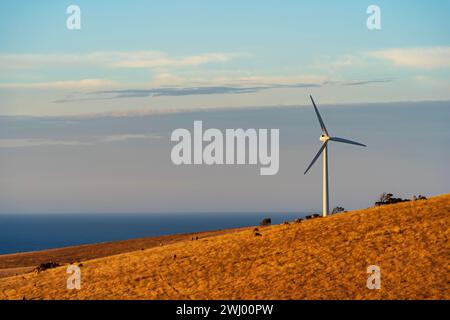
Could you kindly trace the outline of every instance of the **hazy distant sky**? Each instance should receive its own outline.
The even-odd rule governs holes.
[[[369,205],[377,193],[384,191],[431,194],[449,192],[448,183],[450,83],[450,1],[260,1],[20,1],[0,1],[0,212],[113,212],[272,211],[320,210],[321,201],[321,165],[304,178],[302,173],[319,147],[319,128],[308,99],[309,93],[314,95],[330,128],[342,136],[360,140],[370,145],[366,150],[340,145],[331,147],[331,203],[351,208]],[[254,167],[174,167],[170,161],[170,131],[180,127],[191,128],[193,120],[203,120],[212,128],[279,128],[281,137],[280,174],[274,177],[260,177]],[[66,9],[71,3],[81,7],[81,30],[71,31],[66,28]],[[366,26],[367,8],[371,3],[381,7],[381,31],[369,31]]]

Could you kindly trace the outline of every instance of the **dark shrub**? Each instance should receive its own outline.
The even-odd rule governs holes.
[[[332,211],[332,214],[336,214],[344,212],[346,210],[342,207],[338,206],[339,207],[335,207]]]
[[[271,222],[271,218],[267,218],[263,219],[260,223],[260,226],[267,226],[271,225],[272,221]]]
[[[380,195],[378,200],[375,204],[375,206],[380,206],[394,204],[406,202],[411,201],[407,199],[395,198],[394,198],[393,194],[389,193],[384,193]]]
[[[44,270],[55,268],[60,266],[60,264],[52,262],[48,262],[46,263],[42,263],[35,269],[37,272],[46,271]]]
[[[379,197],[377,202],[382,203],[388,203],[393,196],[393,194],[389,193],[382,193]]]

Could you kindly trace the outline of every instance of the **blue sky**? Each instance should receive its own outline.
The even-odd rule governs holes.
[[[161,50],[175,54],[196,54],[200,51],[225,51],[229,50],[244,51],[261,48],[266,52],[284,52],[290,49],[297,51],[293,56],[307,48],[313,53],[326,54],[332,49],[333,53],[347,53],[355,50],[397,46],[438,46],[448,44],[449,36],[446,31],[450,26],[448,19],[449,3],[437,0],[427,1],[362,1],[358,0],[342,1],[327,0],[319,3],[312,1],[233,1],[219,2],[203,1],[101,1],[39,1],[31,4],[27,1],[2,2],[1,33],[3,39],[1,47],[3,52],[86,52],[98,50]],[[382,10],[382,20],[385,33],[368,33],[365,27],[366,8],[372,4],[378,4]],[[65,9],[71,4],[78,4],[82,10],[83,33],[70,33],[64,28],[66,18]]]
[[[282,1],[222,1],[80,1],[82,30],[72,32],[66,28],[66,9],[72,2],[41,1],[37,2],[15,1],[0,3],[0,99],[0,115],[63,115],[132,110],[159,111],[167,109],[167,105],[177,109],[272,105],[293,105],[306,103],[304,87],[263,89],[249,94],[212,94],[179,98],[169,96],[126,99],[116,103],[99,100],[91,104],[81,93],[106,90],[128,90],[157,88],[162,86],[193,87],[225,86],[242,87],[266,84],[271,86],[305,84],[317,86],[313,93],[327,103],[450,100],[450,23],[446,13],[450,11],[450,4],[440,1],[380,1],[376,3],[381,9],[382,30],[370,31],[366,28],[367,8],[373,2],[361,1]],[[78,92],[77,106],[57,104],[74,92]],[[342,84],[358,84],[362,85],[343,88]]]
[[[390,191],[409,196],[415,193],[434,194],[448,192],[450,179],[444,158],[448,160],[450,91],[450,2],[440,0],[424,1],[208,1],[0,1],[0,212],[53,212],[298,211],[320,210],[321,170],[315,168],[306,178],[301,174],[317,150],[319,130],[308,97],[313,94],[330,126],[345,136],[366,142],[370,147],[364,151],[345,147],[332,149],[331,180],[332,204],[353,208],[369,206],[378,192]],[[279,176],[262,179],[253,167],[175,168],[170,161],[170,131],[180,127],[191,128],[193,120],[204,120],[214,127],[279,128],[282,144]],[[71,3],[81,7],[81,30],[71,31],[66,28],[66,9]],[[381,30],[371,31],[366,28],[367,7],[373,3],[381,8]],[[421,141],[421,150],[413,141]]]

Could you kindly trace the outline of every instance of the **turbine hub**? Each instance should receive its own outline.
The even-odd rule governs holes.
[[[326,135],[324,133],[322,136],[321,134],[320,141],[322,142],[326,142],[331,138]]]

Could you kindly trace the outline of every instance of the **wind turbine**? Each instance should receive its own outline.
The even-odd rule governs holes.
[[[320,140],[323,144],[319,151],[314,158],[311,163],[306,170],[304,174],[306,175],[307,173],[317,160],[323,151],[323,216],[326,217],[329,213],[329,205],[328,168],[328,142],[332,141],[349,144],[365,147],[367,146],[360,143],[345,139],[336,137],[330,137],[317,107],[312,96],[310,95],[311,100],[313,105],[318,119],[322,130],[322,134]]]

